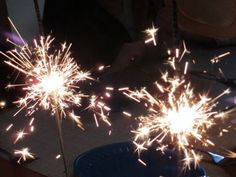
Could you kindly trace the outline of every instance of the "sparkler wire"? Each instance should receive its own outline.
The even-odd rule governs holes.
[[[58,136],[60,146],[60,150],[62,155],[63,162],[65,171],[65,176],[68,177],[68,167],[66,158],[65,153],[64,141],[63,140],[62,129],[61,125],[62,119],[59,113],[58,109],[56,109],[55,112],[56,124]]]

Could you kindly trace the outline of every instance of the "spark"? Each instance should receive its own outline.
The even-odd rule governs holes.
[[[123,88],[119,88],[118,91],[130,90],[129,89],[129,87],[121,87]]]
[[[121,112],[126,116],[128,117],[132,117],[131,113],[125,111]]]
[[[24,148],[20,150],[16,150],[15,149],[14,154],[19,155],[20,155],[20,157],[18,161],[16,162],[20,163],[22,160],[25,161],[30,158],[30,159],[34,159],[34,155],[31,153],[30,153],[28,148]]]
[[[21,108],[15,115],[25,108],[28,110],[27,115],[30,116],[40,107],[51,112],[53,116],[58,110],[60,117],[69,118],[76,122],[79,127],[83,127],[77,116],[72,113],[73,111],[71,107],[81,107],[81,100],[90,97],[90,95],[83,93],[80,89],[79,84],[84,81],[93,80],[89,71],[83,71],[74,60],[70,53],[71,43],[69,46],[65,43],[61,44],[61,48],[54,49],[53,43],[54,39],[50,36],[45,37],[41,36],[39,41],[34,39],[32,47],[26,43],[22,46],[18,46],[15,44],[16,48],[5,53],[1,52],[0,53],[8,59],[4,62],[24,75],[25,75],[25,83],[21,83],[12,85],[8,85],[8,87],[22,87],[22,90],[26,92],[25,96],[14,102]],[[102,108],[108,108],[104,105],[99,107],[100,112],[96,110],[97,115],[104,115],[108,111]]]
[[[145,32],[150,38],[146,40],[145,39],[145,43],[149,43],[149,42],[153,41],[154,46],[156,46],[156,38],[155,40],[156,34],[159,29],[154,27],[154,25],[152,25],[152,28],[149,28],[145,30]]]
[[[99,126],[96,114],[94,114],[94,118],[96,126],[99,127]]]
[[[13,124],[10,124],[6,129],[6,131],[9,131],[13,126]]]
[[[14,142],[14,144],[21,139],[23,139],[25,136],[26,135],[28,134],[23,131],[25,130],[20,130],[22,131],[17,132],[17,136]]]
[[[171,50],[169,49],[168,48],[167,53],[170,57],[171,56],[173,52],[174,55],[172,59],[177,60],[179,62],[181,62],[183,58],[186,54],[190,54],[190,52],[187,48],[184,40],[182,44],[182,49],[178,48],[175,49],[174,52]]]
[[[219,63],[223,58],[224,57],[231,54],[229,53],[231,52],[226,52],[222,54],[215,57],[210,60],[211,63],[214,64]]]
[[[34,121],[34,118],[32,118],[29,123],[30,127],[33,123]]]
[[[106,97],[110,98],[111,96],[111,94],[107,92],[105,93]]]
[[[106,67],[103,65],[102,65],[98,67],[98,70],[101,71]]]
[[[0,107],[1,109],[5,107],[6,106],[6,102],[4,101],[0,101]]]
[[[82,124],[82,122],[80,120],[80,116],[75,115],[73,111],[69,114],[69,116],[77,125],[79,127],[83,130],[84,130]]]
[[[138,160],[142,165],[147,166],[147,165],[144,161],[139,158]]]
[[[145,146],[145,142],[141,144],[139,144],[134,141],[133,143],[136,145],[136,150],[134,151],[137,151],[140,156],[141,151],[143,150],[147,150],[147,148]]]
[[[187,48],[184,40],[183,42],[183,51],[179,59],[179,62],[182,60],[185,55],[186,54],[190,54],[190,52]],[[177,56],[177,58],[178,58],[178,57]]]
[[[175,50],[175,52],[176,56],[174,57],[179,58],[179,55],[180,51],[177,47]]]
[[[108,65],[106,66],[102,65],[100,66],[98,66],[98,71],[103,71],[103,70],[108,68],[112,66]]]
[[[30,129],[31,132],[33,132],[35,128],[33,127],[35,126],[31,126]]]
[[[104,89],[112,91],[115,89],[112,87],[107,87]]]
[[[187,73],[189,63],[187,61],[185,64],[184,74],[186,75]]]
[[[203,94],[195,94],[190,82],[176,76],[171,77],[164,73],[162,78],[162,82],[156,84],[157,88],[160,92],[161,97],[154,96],[144,88],[139,91],[126,90],[122,92],[132,99],[139,102],[143,101],[146,102],[148,114],[137,118],[139,122],[137,130],[130,131],[135,134],[134,143],[136,145],[138,153],[145,149],[153,143],[155,143],[161,146],[173,145],[176,150],[183,152],[184,157],[183,159],[185,167],[190,167],[190,163],[194,163],[195,167],[199,162],[199,156],[194,151],[189,149],[189,146],[193,144],[200,144],[203,146],[214,146],[214,144],[207,136],[206,131],[215,124],[215,117],[222,112],[213,111],[217,104],[217,99],[230,92],[229,89],[226,90],[219,95],[213,98]],[[172,143],[167,144],[168,140]]]
[[[56,158],[57,159],[61,158],[61,155],[60,154],[56,155],[55,159]]]

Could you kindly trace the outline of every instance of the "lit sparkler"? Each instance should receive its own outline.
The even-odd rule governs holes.
[[[26,93],[25,96],[14,102],[21,108],[15,115],[25,108],[29,117],[31,115],[41,107],[42,108],[50,111],[52,115],[55,115],[56,119],[60,143],[66,174],[68,177],[66,166],[61,126],[61,122],[62,118],[69,118],[74,121],[82,129],[82,124],[78,116],[75,115],[71,106],[80,107],[82,98],[94,99],[88,95],[79,90],[79,83],[84,81],[93,80],[88,71],[83,71],[76,63],[72,57],[70,52],[71,44],[67,45],[66,43],[62,44],[60,49],[55,49],[52,43],[53,43],[54,38],[49,36],[45,37],[41,36],[39,41],[35,40],[33,41],[33,45],[31,46],[25,42],[10,19],[9,20],[11,24],[17,33],[23,43],[22,47],[9,40],[8,41],[16,47],[16,48],[6,53],[0,52],[3,55],[8,59],[4,62],[24,75],[25,75],[25,83],[10,85],[7,87],[22,87]],[[108,116],[110,109],[105,103],[101,101],[99,96],[96,96],[96,100],[93,100],[93,106],[88,106],[91,108],[95,115],[99,116],[102,120],[110,126],[111,125],[108,120]],[[16,142],[25,135],[21,133],[17,136]],[[105,69],[102,66],[100,70]],[[108,91],[106,95],[109,95]],[[31,130],[33,131],[34,127]]]
[[[156,42],[156,34],[158,30],[158,28],[155,28],[153,24],[152,27],[153,28],[149,28],[144,31],[149,37],[149,39],[145,40],[145,43],[153,42],[153,43],[155,47],[157,43]]]
[[[29,149],[28,148],[24,148],[20,150],[16,150],[15,149],[14,154],[19,155],[20,155],[20,157],[17,162],[20,163],[22,160],[25,161],[30,158],[33,159],[35,158],[33,154],[29,152]]]
[[[38,43],[35,39],[34,41],[34,45],[31,49],[25,42],[25,45],[8,52],[6,54],[1,52],[8,59],[5,63],[22,73],[26,76],[26,83],[12,85],[8,85],[8,87],[14,87],[21,86],[26,93],[25,97],[22,98],[15,102],[19,105],[20,109],[15,115],[23,109],[28,108],[28,115],[32,115],[40,106],[44,109],[49,110],[54,114],[59,111],[60,116],[71,118],[74,121],[81,127],[81,123],[77,116],[73,115],[73,111],[69,109],[73,105],[80,107],[82,98],[89,98],[90,96],[85,94],[80,91],[76,91],[79,89],[78,83],[84,81],[93,79],[88,71],[82,71],[71,56],[70,49],[71,45],[67,46],[66,43],[62,44],[61,49],[52,51],[52,43],[54,39],[49,36],[45,38],[43,36]],[[102,109],[105,105],[98,108],[104,112],[107,112]],[[95,100],[99,102],[99,97]],[[108,91],[106,94],[109,95]]]
[[[88,96],[80,92],[78,94],[76,91],[77,86],[76,85],[79,81],[83,81],[88,79],[92,79],[89,72],[85,72],[81,71],[70,55],[69,49],[71,45],[67,47],[65,43],[62,46],[61,50],[56,51],[52,53],[51,44],[54,40],[49,36],[45,38],[41,37],[39,44],[35,39],[33,48],[31,48],[26,44],[18,49],[11,50],[7,54],[1,53],[9,59],[4,62],[17,70],[26,75],[26,83],[13,85],[7,85],[10,87],[23,86],[23,90],[26,91],[26,96],[15,102],[21,107],[20,111],[21,110],[26,107],[29,111],[28,114],[30,115],[34,113],[36,109],[40,106],[47,110],[51,110],[52,114],[55,114],[55,110],[59,110],[60,114],[64,116],[66,115],[66,111],[72,103],[80,107],[80,102],[82,97]]]
[[[183,162],[184,168],[190,168],[191,163],[196,167],[201,159],[199,155],[194,152],[190,147],[197,143],[203,146],[214,146],[214,143],[208,138],[206,133],[208,129],[214,125],[216,117],[222,116],[222,112],[212,110],[217,106],[217,99],[224,95],[230,93],[229,88],[216,97],[214,99],[203,94],[195,94],[191,84],[184,79],[177,76],[172,77],[171,78],[167,72],[162,75],[162,84],[157,82],[155,84],[160,95],[160,97],[154,96],[144,88],[139,91],[123,90],[123,93],[130,98],[138,102],[144,101],[148,111],[147,115],[138,117],[139,124],[136,130],[132,131],[135,135],[134,142],[138,152],[144,150],[153,143],[157,143],[160,147],[157,149],[164,149],[161,147],[167,147],[167,145],[174,146],[174,149],[182,153],[183,155]]]

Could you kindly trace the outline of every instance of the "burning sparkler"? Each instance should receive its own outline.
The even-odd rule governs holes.
[[[184,165],[189,168],[192,161],[196,167],[199,162],[199,156],[194,151],[189,148],[195,143],[197,142],[204,146],[215,145],[211,140],[207,138],[206,133],[207,129],[214,125],[214,118],[218,116],[220,113],[212,110],[217,104],[216,100],[222,96],[229,93],[228,89],[218,96],[214,98],[207,97],[206,95],[195,95],[193,89],[189,83],[179,78],[168,78],[164,77],[164,82],[169,86],[164,86],[156,82],[157,89],[159,90],[162,98],[153,96],[144,88],[140,91],[135,91],[127,90],[123,93],[136,101],[145,100],[148,104],[148,115],[139,117],[139,124],[138,129],[131,132],[135,133],[135,137],[134,141],[137,146],[137,149],[142,150],[155,142],[161,146],[166,146],[166,141],[170,141],[175,147],[175,149],[179,150],[184,153]],[[167,98],[163,98],[164,94]]]
[[[51,44],[54,40],[49,36],[45,38],[41,37],[39,44],[35,39],[34,43],[34,47],[32,49],[26,44],[18,49],[11,50],[6,54],[0,52],[10,60],[4,62],[17,70],[26,75],[26,83],[13,85],[7,85],[10,87],[23,86],[23,90],[26,91],[26,96],[15,102],[21,107],[20,111],[21,110],[27,107],[29,115],[33,114],[36,109],[40,106],[47,110],[51,110],[52,114],[56,114],[55,113],[58,109],[61,115],[65,116],[67,112],[66,111],[70,106],[71,104],[75,104],[76,106],[80,106],[80,102],[82,97],[86,97],[88,96],[80,92],[78,94],[76,91],[77,86],[75,85],[80,81],[86,80],[88,79],[92,79],[89,72],[80,71],[80,69],[74,61],[70,54],[69,50],[71,45],[70,44],[68,48],[64,42],[61,49],[52,53],[50,52],[51,48]]]
[[[224,95],[230,93],[229,88],[216,97],[212,98],[204,94],[196,94],[190,82],[184,79],[184,75],[181,76],[177,75],[171,76],[168,72],[162,73],[161,81],[154,83],[158,91],[158,96],[154,96],[144,88],[138,91],[134,91],[127,88],[122,90],[123,94],[137,102],[144,101],[148,112],[147,115],[138,117],[139,124],[137,129],[132,131],[135,135],[134,142],[139,153],[147,148],[155,142],[158,146],[158,150],[163,150],[168,147],[172,147],[183,155],[183,169],[190,168],[191,164],[198,167],[201,157],[192,148],[194,145],[199,144],[206,147],[209,146],[214,146],[214,144],[207,136],[206,131],[215,124],[215,119],[226,116],[221,112],[213,111],[217,104],[217,100]],[[175,62],[176,62],[175,58],[168,61],[172,68],[176,70]],[[186,74],[188,63],[185,64],[184,74]]]
[[[80,128],[82,125],[77,115],[76,117],[70,107],[73,105],[80,107],[82,98],[88,98],[91,96],[76,90],[79,89],[78,83],[84,81],[93,79],[88,71],[82,71],[71,56],[70,49],[71,45],[67,46],[66,43],[63,43],[60,50],[52,51],[52,43],[54,39],[49,36],[45,38],[43,36],[38,43],[35,39],[34,42],[34,46],[31,48],[26,44],[6,53],[0,53],[9,59],[5,63],[22,73],[26,76],[26,83],[12,85],[8,85],[8,87],[23,87],[23,89],[26,93],[25,97],[22,98],[15,102],[19,105],[20,109],[15,115],[23,109],[26,108],[28,109],[27,115],[31,115],[40,107],[46,110],[50,110],[53,115],[58,111],[60,117],[68,117],[75,121]],[[92,104],[96,106],[99,105],[100,113],[96,112],[103,117],[102,120],[108,121],[106,116],[109,109],[103,102],[103,105],[99,104]],[[96,102],[100,102],[100,97],[97,96],[93,103]],[[94,99],[92,95],[90,99]]]
[[[83,93],[79,88],[79,83],[84,81],[93,80],[88,71],[84,71],[79,67],[71,56],[71,52],[70,51],[71,45],[67,45],[66,43],[62,44],[60,49],[55,49],[52,43],[54,39],[49,36],[45,37],[41,36],[39,41],[35,40],[33,42],[33,46],[29,46],[22,38],[12,22],[9,20],[23,43],[22,47],[9,40],[8,41],[13,44],[16,48],[6,53],[0,52],[3,55],[9,60],[4,62],[26,76],[25,83],[10,85],[7,87],[22,87],[26,94],[27,95],[14,102],[19,105],[20,109],[15,115],[25,108],[28,110],[27,115],[30,116],[41,107],[42,108],[50,111],[52,115],[55,115],[56,119],[60,144],[65,167],[66,176],[67,176],[66,161],[65,163],[64,149],[61,126],[62,117],[69,118],[74,121],[82,129],[82,124],[78,116],[74,114],[72,106],[78,107],[82,106],[81,103],[82,98],[87,98],[93,100],[92,105],[88,106],[90,108],[94,111],[94,116],[98,116],[109,125],[111,125],[108,120],[108,116],[110,109],[105,103],[101,101],[99,96],[95,96],[96,99],[88,94]],[[17,137],[16,141],[24,136],[21,132]],[[110,95],[107,91],[106,95]],[[33,132],[34,127],[31,127]]]

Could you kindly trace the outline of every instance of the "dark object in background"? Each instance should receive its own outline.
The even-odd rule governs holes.
[[[135,149],[134,145],[130,142],[126,142],[122,143],[117,143],[100,147],[94,149],[84,153],[77,157],[74,163],[74,170],[75,176],[84,177],[131,177],[156,177],[160,176],[171,177],[176,177],[177,169],[177,160],[176,156],[173,151],[167,150],[165,152],[157,151],[155,147],[150,147],[149,149],[142,152],[140,156],[140,159],[145,162],[147,166],[144,165],[138,161],[139,157],[137,151],[135,154]],[[198,167],[199,168],[183,171],[182,177],[194,177],[207,176],[205,172],[202,168]]]
[[[11,106],[12,106],[12,101],[15,100],[14,91],[10,91],[5,89],[5,88],[10,81],[11,80],[10,75],[10,73],[13,71],[5,64],[4,63],[5,57],[1,55],[0,56],[0,102],[3,101],[7,102],[6,103],[6,107]],[[11,29],[10,24],[7,18],[8,16],[7,8],[5,0],[1,0],[0,3],[1,10],[0,11],[0,51],[4,52],[11,49],[10,48],[11,46],[6,41],[7,36],[5,35],[11,33]],[[2,108],[0,108],[0,111],[4,109]]]
[[[5,42],[6,40],[6,35],[4,34],[11,32],[11,30],[9,22],[7,18],[8,16],[7,8],[5,0],[1,0],[0,3],[1,10],[0,11],[0,44],[1,50],[7,49],[9,47],[7,47]]]
[[[191,0],[177,0],[178,4],[178,25],[180,30],[184,37],[197,42],[202,43],[216,45],[220,46],[224,46],[236,44],[236,0],[229,0],[225,1],[219,0],[197,0],[199,1]]]
[[[55,37],[57,41],[61,42],[66,41],[73,44],[72,49],[73,55],[78,62],[80,64],[89,68],[89,69],[98,63],[111,64],[115,58],[117,54],[123,43],[128,42],[131,40],[129,35],[122,24],[118,20],[112,16],[104,9],[100,5],[96,0],[90,0],[86,1],[78,0],[60,0],[58,1],[45,1],[45,6],[43,22],[45,31],[45,34],[51,34]]]

